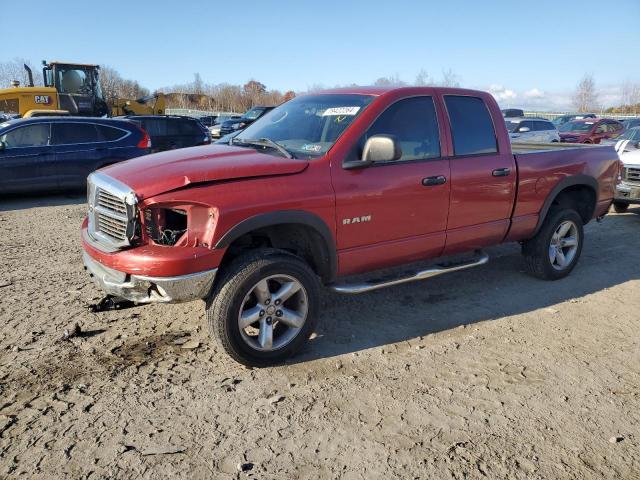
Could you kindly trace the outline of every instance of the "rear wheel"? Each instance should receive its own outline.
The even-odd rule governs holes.
[[[525,266],[528,273],[539,278],[547,280],[556,280],[566,277],[574,268],[580,256],[583,244],[583,225],[582,218],[575,210],[558,208],[550,211],[539,232],[534,237],[523,244],[523,254],[525,258]]]
[[[617,213],[624,213],[628,210],[629,206],[629,204],[628,203],[618,202],[614,202],[613,205],[614,211]]]
[[[306,263],[296,256],[273,249],[261,249],[239,257],[230,264],[214,289],[206,307],[209,330],[211,334],[231,357],[242,364],[259,367],[281,363],[300,349],[314,330],[318,308],[320,285],[319,279]]]

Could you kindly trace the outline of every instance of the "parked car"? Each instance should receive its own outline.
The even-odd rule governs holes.
[[[620,122],[610,119],[587,118],[589,119],[576,120],[565,123],[559,127],[560,138],[562,142],[571,143],[584,143],[599,144],[601,140],[618,137],[624,131],[624,127]]]
[[[509,109],[505,109],[501,110],[502,115],[506,118],[524,117],[524,110],[520,109],[510,108]]]
[[[640,149],[640,126],[634,127],[624,131],[621,135],[615,138],[602,140],[599,144],[603,145],[614,145],[617,151],[621,154],[624,152]]]
[[[198,119],[205,127],[209,128],[213,126],[217,123],[218,116],[216,115],[206,115],[208,116],[204,116],[198,117]]]
[[[242,130],[273,109],[273,106],[260,106],[258,107],[254,107],[241,116],[241,118],[228,120],[223,123],[220,130],[220,136],[225,136],[235,131]]]
[[[526,118],[505,118],[505,123],[511,139],[518,142],[527,142],[546,143],[559,142],[560,138],[558,130],[548,119]]]
[[[626,130],[636,127],[640,127],[640,118],[631,118],[629,119],[620,120]]]
[[[140,124],[149,134],[151,138],[153,153],[157,152],[202,145],[211,144],[211,135],[208,129],[199,121],[193,117],[174,115],[164,115],[160,116],[148,115],[138,115],[125,117]]]
[[[623,213],[628,209],[631,204],[640,204],[640,146],[636,141],[636,149],[628,150],[622,145],[617,146],[618,151],[622,165],[621,182],[616,185],[616,193],[613,205],[614,209],[617,213]]]
[[[216,124],[209,128],[211,134],[213,138],[221,138],[221,129],[223,123],[229,120],[239,120],[241,117],[241,115],[232,115],[230,116],[219,116],[217,119]]]
[[[103,230],[101,210],[92,209],[82,225],[83,260],[98,286],[109,295],[141,304],[205,299],[209,331],[231,358],[256,367],[281,362],[302,347],[313,331],[321,308],[320,291],[322,283],[341,293],[356,294],[484,264],[489,256],[478,249],[506,242],[521,242],[527,272],[542,279],[555,280],[568,276],[578,261],[584,242],[583,224],[607,213],[613,201],[619,160],[612,146],[566,146],[545,151],[543,147],[512,146],[498,104],[488,92],[438,87],[372,88],[357,87],[296,97],[273,110],[233,138],[232,144],[148,156],[98,171],[90,176],[89,204],[102,205],[98,191],[108,193],[121,213],[112,214],[118,229]],[[394,276],[355,282],[351,276],[460,253],[473,255],[419,270],[404,269]],[[141,228],[136,231],[133,219],[140,219]]]
[[[78,117],[36,117],[27,119],[13,119],[0,124],[0,193],[47,192],[57,190],[67,190],[85,187],[87,176],[96,169],[125,160],[144,155],[150,152],[151,144],[149,135],[137,125],[126,120]]]
[[[575,120],[580,120],[590,118],[596,118],[596,115],[591,113],[585,113],[581,114],[569,114],[560,116],[555,118],[552,122],[558,129],[562,125],[568,122]]]

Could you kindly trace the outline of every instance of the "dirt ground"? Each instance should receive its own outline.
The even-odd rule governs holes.
[[[81,267],[79,228],[85,209],[82,198],[54,198],[0,201],[0,478],[17,478],[361,479],[449,479],[563,479],[640,478],[640,247],[640,208],[586,226],[587,241],[580,263],[569,278],[553,283],[540,281],[524,275],[517,244],[490,249],[491,263],[476,269],[354,297],[325,293],[318,333],[302,354],[283,367],[249,370],[230,361],[207,337],[203,303],[146,307],[96,314],[86,308],[101,296]],[[74,323],[81,324],[81,334],[73,336]]]

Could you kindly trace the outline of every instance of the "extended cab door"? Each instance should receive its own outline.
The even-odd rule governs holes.
[[[340,161],[332,164],[332,180],[336,196],[337,237],[340,274],[346,275],[439,255],[444,247],[446,225],[449,203],[449,162],[441,153],[438,112],[432,96],[419,96],[397,100],[383,111],[361,137],[352,151],[353,160],[360,159],[366,139],[379,133],[397,136],[403,154],[399,160],[374,164],[365,168],[349,170],[343,168]]]
[[[517,175],[515,160],[505,135],[497,136],[495,123],[502,119],[493,119],[484,98],[464,95],[443,95],[444,103],[447,111],[451,140],[451,199],[447,231],[445,254],[449,254],[473,249],[501,242],[507,232],[514,203]],[[499,111],[496,104],[493,111]]]
[[[95,124],[86,122],[65,122],[53,122],[52,127],[52,142],[54,146],[56,159],[56,168],[58,175],[58,183],[61,188],[76,188],[84,186],[87,176],[103,163],[103,159],[109,155],[108,146],[103,142]]]
[[[0,136],[3,147],[0,151],[0,193],[12,193],[36,191],[55,189],[56,185],[54,154],[49,144],[50,132],[50,123],[36,123],[18,127],[5,133]]]

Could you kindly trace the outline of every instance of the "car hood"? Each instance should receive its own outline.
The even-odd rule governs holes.
[[[249,148],[243,148],[216,144],[175,150],[148,155],[112,165],[100,171],[118,180],[131,188],[140,200],[193,184],[235,179],[294,174],[303,171],[308,165],[307,161],[299,159],[289,159],[284,157],[261,153]]]

